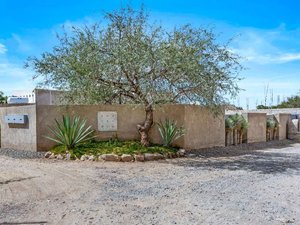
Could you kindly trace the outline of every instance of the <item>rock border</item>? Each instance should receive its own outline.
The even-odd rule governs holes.
[[[89,155],[85,154],[80,157],[80,159],[76,157],[75,161],[86,161],[115,162],[142,162],[153,161],[169,159],[183,157],[185,157],[186,153],[186,149],[180,149],[175,153],[170,153],[164,154],[154,153],[136,154],[132,155],[128,154],[123,154],[120,156],[116,154],[105,154],[94,156],[96,155]],[[70,154],[68,151],[64,154],[55,154],[50,151],[49,151],[45,153],[44,158],[48,159],[67,160],[71,160],[70,158]]]

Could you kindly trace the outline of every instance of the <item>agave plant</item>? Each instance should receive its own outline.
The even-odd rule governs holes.
[[[185,131],[183,127],[177,127],[177,123],[174,121],[167,119],[163,122],[158,123],[159,128],[158,128],[163,141],[163,145],[168,147],[169,146],[170,146],[172,142],[183,136]]]
[[[55,136],[53,137],[46,136],[46,138],[53,141],[57,143],[65,146],[67,150],[69,150],[74,149],[76,145],[83,143],[94,138],[96,136],[91,136],[91,134],[95,131],[91,129],[91,126],[87,127],[86,126],[86,121],[85,119],[81,120],[79,116],[76,116],[72,119],[68,114],[67,116],[63,116],[63,118],[62,122],[58,122],[55,118],[56,127],[49,127],[50,131]]]

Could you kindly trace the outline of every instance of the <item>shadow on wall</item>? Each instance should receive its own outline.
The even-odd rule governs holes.
[[[257,143],[249,146],[251,147],[247,149],[242,149],[238,152],[237,149],[231,147],[231,150],[228,148],[209,149],[198,151],[191,152],[195,154],[199,157],[185,159],[172,162],[169,161],[168,163],[173,163],[179,166],[190,167],[196,167],[200,169],[212,169],[233,170],[231,171],[240,170],[244,170],[252,172],[258,172],[264,174],[269,174],[284,173],[290,170],[294,170],[298,174],[300,174],[300,154],[291,153],[282,151],[276,151],[275,148],[280,149],[292,146],[295,142],[288,141],[282,142],[275,141],[273,142],[268,142],[266,146],[259,148]],[[269,149],[273,147],[273,151],[261,151],[264,149]],[[261,150],[252,150],[251,148],[259,149]]]

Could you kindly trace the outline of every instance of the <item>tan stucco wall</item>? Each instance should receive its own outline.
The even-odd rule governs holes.
[[[71,115],[77,115],[87,119],[87,124],[91,125],[96,130],[96,134],[100,140],[107,139],[116,136],[120,139],[127,140],[139,139],[139,135],[136,126],[144,121],[145,115],[143,106],[131,105],[90,105],[68,106],[57,106],[37,105],[37,142],[38,150],[45,151],[54,146],[54,142],[47,140],[44,136],[50,136],[48,126],[52,126],[55,118],[61,119],[62,115],[70,114]],[[155,123],[150,132],[150,138],[152,143],[161,143],[161,140],[156,123],[162,121],[166,118],[177,121],[177,126],[184,126],[186,130],[186,135],[178,139],[173,145],[189,149],[192,149],[215,146],[224,146],[225,133],[224,128],[224,119],[215,118],[213,116],[208,110],[199,106],[179,105],[166,105],[155,107],[154,114],[154,121]],[[100,111],[116,111],[118,116],[118,132],[98,132],[97,121],[97,113]],[[224,118],[224,114],[219,117]]]
[[[265,142],[266,140],[266,113],[246,113],[248,114],[243,114],[243,115],[249,123],[249,127],[247,133],[247,141],[248,143],[259,142]]]
[[[199,106],[186,105],[185,108],[185,118],[184,116],[185,122],[186,134],[184,137],[184,147],[187,149],[196,149],[217,146],[225,146],[225,125],[224,112],[217,117],[213,117],[215,116],[207,109]]]
[[[47,105],[29,105],[25,106],[13,106],[0,108],[1,126],[1,139],[3,148],[11,148],[23,150],[37,151],[47,151],[56,144],[44,137],[46,136],[52,136],[48,126],[53,126],[55,119],[61,120],[63,115],[77,115],[87,119],[87,124],[92,126],[98,136],[98,140],[103,140],[116,137],[122,140],[139,140],[140,136],[137,130],[136,124],[143,123],[145,116],[144,107],[136,105],[85,105],[69,106]],[[178,139],[174,145],[188,149],[195,149],[216,146],[224,146],[225,141],[224,118],[223,114],[216,119],[208,109],[199,106],[183,105],[165,105],[155,107],[154,112],[154,125],[150,132],[150,138],[152,143],[161,143],[161,138],[158,131],[157,122],[164,121],[166,118],[177,121],[177,126],[184,126],[186,130],[185,136]],[[116,132],[98,132],[98,121],[97,114],[101,111],[116,111],[118,116],[118,128]],[[26,125],[9,125],[4,123],[4,116],[9,114],[23,114],[28,115],[29,121]]]
[[[290,114],[286,113],[281,113],[274,116],[276,117],[276,118],[279,123],[279,130],[278,134],[279,140],[283,140],[287,139],[287,126],[290,118]]]
[[[37,141],[36,143],[37,138],[36,131],[36,105],[28,105],[26,106],[1,107],[0,108],[0,113],[1,135],[1,148],[9,148],[21,150],[36,151],[37,149]],[[5,123],[4,118],[7,115],[28,115],[28,123],[24,125],[14,125]]]

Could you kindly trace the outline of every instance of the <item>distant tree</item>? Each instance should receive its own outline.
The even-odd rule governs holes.
[[[1,91],[0,92],[0,104],[4,104],[7,103],[7,97],[3,95],[5,94]]]
[[[283,101],[277,105],[273,106],[258,105],[257,108],[258,109],[268,109],[272,108],[270,109],[283,108],[300,108],[300,92],[299,95],[292,96],[287,98],[287,100]]]
[[[148,16],[143,8],[137,11],[128,6],[117,11],[105,14],[106,23],[102,26],[98,23],[89,27],[73,27],[72,33],[67,32],[59,37],[59,45],[55,46],[52,52],[44,52],[40,58],[33,57],[29,59],[26,66],[30,66],[37,72],[35,77],[42,77],[42,85],[49,85],[55,88],[68,91],[66,98],[72,103],[104,103],[108,104],[117,103],[125,103],[144,104],[146,116],[144,123],[137,126],[138,130],[141,135],[141,143],[145,146],[149,145],[148,133],[153,124],[153,108],[154,104],[175,103],[194,103],[204,105],[217,112],[220,105],[226,103],[226,97],[235,96],[239,89],[236,84],[239,72],[242,68],[239,62],[239,57],[229,50],[228,43],[221,45],[216,42],[216,36],[211,29],[197,28],[187,25],[167,31],[163,27],[148,23]]]
[[[255,108],[260,109],[268,109],[270,107],[263,105],[257,105],[257,107]]]
[[[280,104],[275,107],[278,108],[300,108],[300,96],[297,95],[297,96],[288,97],[286,101],[281,102]]]

